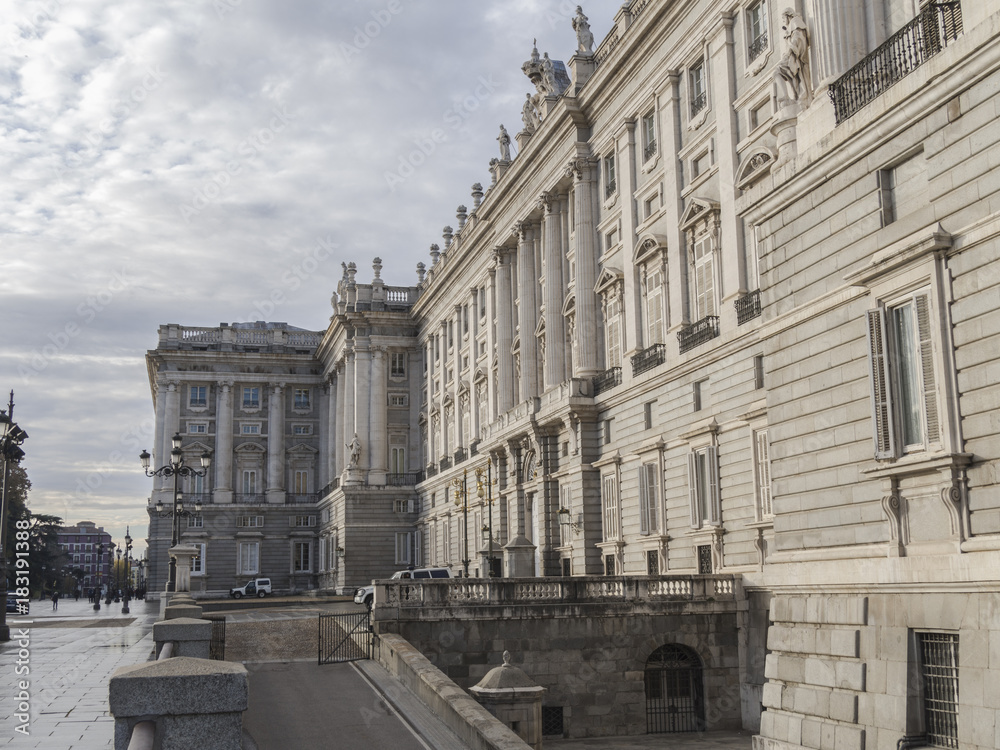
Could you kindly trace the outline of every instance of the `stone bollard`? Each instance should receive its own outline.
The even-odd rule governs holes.
[[[542,750],[542,730],[541,711],[543,695],[547,690],[537,685],[523,671],[510,663],[511,657],[509,650],[503,652],[503,665],[490,670],[478,684],[468,690],[479,703],[535,750]]]
[[[212,621],[183,617],[156,622],[153,626],[153,637],[156,644],[156,654],[158,658],[163,644],[167,642],[175,642],[174,657],[184,656],[205,659],[209,659],[212,630]]]
[[[118,668],[109,682],[109,709],[115,718],[115,750],[127,750],[133,726],[137,723],[151,720],[155,722],[156,747],[166,750],[185,750],[196,747],[217,750],[242,750],[242,713],[248,707],[248,673],[242,664],[190,658],[184,656]]]

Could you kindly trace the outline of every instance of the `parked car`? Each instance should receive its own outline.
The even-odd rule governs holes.
[[[29,614],[30,608],[29,600],[25,599],[22,604],[18,605],[18,599],[16,595],[8,592],[6,602],[6,613],[25,615]]]
[[[271,583],[269,578],[256,578],[246,583],[244,586],[232,588],[229,593],[232,598],[239,599],[245,596],[256,596],[261,598],[268,594],[272,593]]]
[[[431,578],[438,579],[455,577],[449,568],[439,567],[441,568],[425,568],[409,569],[395,572],[391,577],[391,580],[408,579],[427,579]],[[373,606],[374,585],[358,588],[355,593],[354,600],[356,604],[363,604],[370,608]]]

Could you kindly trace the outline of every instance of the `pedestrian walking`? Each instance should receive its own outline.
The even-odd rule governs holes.
[[[55,611],[58,609],[59,595],[59,591],[54,591],[51,598],[52,600],[52,610]]]

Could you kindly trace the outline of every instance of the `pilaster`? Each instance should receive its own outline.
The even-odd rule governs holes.
[[[213,460],[215,468],[215,486],[213,494],[213,504],[231,503],[233,498],[232,479],[233,469],[233,380],[223,380],[218,382],[217,387],[218,397],[216,419],[216,448]]]
[[[558,384],[565,379],[565,367],[564,346],[565,336],[564,319],[562,313],[562,299],[565,288],[562,271],[564,251],[562,241],[562,227],[561,202],[560,197],[546,193],[540,197],[544,210],[542,226],[544,246],[545,271],[544,302],[545,341],[543,377],[545,390]]]
[[[518,224],[518,246],[519,328],[521,375],[520,382],[521,386],[520,401],[536,396],[538,392],[537,363],[537,341],[535,337],[538,309],[536,298],[537,277],[534,250],[536,228],[531,223]]]
[[[285,500],[285,467],[284,444],[285,419],[284,400],[284,383],[276,383],[271,385],[268,403],[268,429],[267,452],[268,459],[267,486],[266,494],[268,503],[283,504]]]
[[[358,434],[362,447],[360,460],[356,468],[362,472],[371,467],[371,422],[370,418],[371,382],[371,351],[365,343],[359,347],[356,343],[354,369],[354,431],[348,436],[348,440],[352,439],[354,432]]]
[[[582,157],[570,162],[568,169],[575,182],[574,202],[575,226],[574,230],[576,271],[575,293],[576,297],[576,323],[575,328],[577,360],[575,364],[575,375],[579,377],[589,377],[597,374],[600,369],[598,338],[595,333],[598,329],[597,298],[594,288],[597,277],[597,250],[594,216],[595,184],[594,164],[593,159]]]
[[[376,346],[371,348],[371,425],[368,436],[370,466],[369,475],[369,484],[385,484],[388,467],[387,460],[387,402],[386,371],[386,348]]]
[[[493,252],[497,264],[496,277],[496,308],[497,346],[496,357],[498,362],[497,413],[504,413],[512,408],[514,399],[513,393],[514,379],[513,360],[510,353],[512,343],[511,274],[509,251],[505,248],[498,248]]]

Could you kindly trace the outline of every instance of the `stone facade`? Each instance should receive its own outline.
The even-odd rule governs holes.
[[[866,0],[837,15],[813,0],[786,15],[769,2],[633,0],[617,12],[611,32],[592,55],[579,51],[565,63],[572,83],[528,96],[517,158],[493,162],[489,187],[473,186],[471,210],[461,206],[412,287],[386,287],[376,258],[371,283],[358,282],[356,265],[345,265],[330,326],[309,344],[289,345],[294,330],[274,324],[286,338],[238,347],[239,329],[161,329],[161,345],[148,356],[157,412],[157,457],[179,426],[194,456],[206,439],[183,429],[215,408],[234,426],[207,443],[217,456],[205,590],[224,589],[235,577],[240,535],[262,539],[260,571],[281,587],[345,590],[408,565],[445,565],[482,576],[491,547],[507,576],[739,574],[746,603],[739,617],[741,720],[766,748],[890,748],[902,739],[978,749],[999,746],[997,598],[1000,557],[998,300],[1000,48],[1000,7],[993,3]],[[231,523],[239,467],[259,466],[261,529]],[[291,466],[313,466],[306,513],[316,515],[316,527],[294,528]],[[239,412],[224,394],[228,383],[262,389],[257,413]],[[200,382],[212,388],[204,415],[192,413],[179,389]],[[149,560],[164,559],[169,533],[155,523]],[[292,388],[315,394],[309,414],[295,415]],[[298,538],[312,540],[307,573],[293,551]],[[642,679],[622,662],[636,701],[641,701]],[[655,650],[651,641],[625,661],[642,665]],[[243,437],[235,427],[260,421],[262,434]],[[945,712],[926,711],[929,699],[943,696]],[[657,631],[661,646],[675,642],[674,630]],[[314,432],[296,435],[299,416]]]

